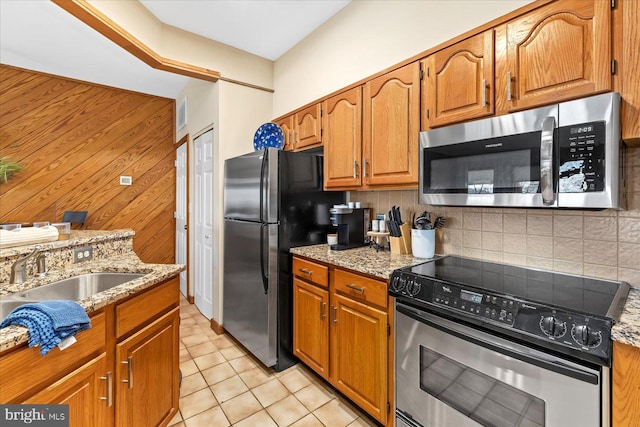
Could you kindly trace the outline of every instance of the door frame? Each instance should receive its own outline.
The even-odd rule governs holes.
[[[174,143],[174,151],[183,144],[186,144],[186,211],[187,209],[186,216],[186,253],[185,264],[187,273],[186,276],[186,287],[187,293],[186,298],[190,304],[194,304],[194,296],[190,285],[189,274],[190,270],[189,266],[190,262],[190,208],[189,210],[190,202],[191,170],[190,166],[191,162],[190,155],[191,157],[191,146],[192,142],[188,133]]]

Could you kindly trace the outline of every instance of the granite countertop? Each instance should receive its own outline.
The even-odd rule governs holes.
[[[612,339],[621,343],[640,348],[640,289],[638,288],[631,287],[627,299],[621,319],[612,329]]]
[[[26,282],[16,285],[11,285],[7,283],[0,283],[0,296],[20,292],[76,275],[94,272],[121,272],[144,273],[144,276],[83,299],[78,302],[89,314],[106,306],[175,276],[185,269],[185,265],[173,264],[150,264],[142,262],[132,249],[117,248],[104,259],[77,264],[70,268],[54,269],[48,272],[45,278],[29,278]],[[69,240],[40,244],[43,250],[73,246],[119,239],[131,239],[134,233],[125,229],[115,231],[84,231]],[[0,330],[0,352],[28,341],[28,329],[20,326],[10,326]],[[14,248],[0,250],[0,257],[32,252],[33,246],[28,247]]]
[[[310,246],[291,248],[290,253],[345,268],[362,273],[388,280],[391,273],[396,269],[429,261],[429,259],[416,258],[409,254],[394,254],[387,250],[381,250],[377,252],[374,248],[367,247],[363,247],[339,251],[330,250],[328,244],[322,244]]]
[[[322,244],[289,249],[292,254],[349,269],[358,272],[367,274],[388,280],[391,273],[396,269],[425,262],[430,259],[415,258],[411,255],[405,255],[393,254],[388,251],[377,252],[372,248],[365,247],[339,251],[330,250],[326,244]],[[640,348],[640,289],[631,287],[621,319],[612,329],[612,339],[619,342]]]

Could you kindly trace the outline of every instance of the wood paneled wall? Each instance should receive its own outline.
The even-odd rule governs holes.
[[[25,221],[42,221],[59,222],[65,210],[88,210],[86,229],[135,229],[134,250],[144,262],[173,263],[175,258],[175,230],[173,214],[175,207],[175,126],[175,104],[172,100],[0,65],[0,156],[10,156],[20,161],[24,169],[6,183],[0,183],[0,222]],[[122,175],[132,176],[133,186],[121,186],[118,179]]]

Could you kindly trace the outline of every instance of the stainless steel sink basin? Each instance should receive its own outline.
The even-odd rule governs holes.
[[[147,273],[88,273],[64,279],[45,285],[22,292],[5,296],[0,298],[0,319],[4,319],[9,313],[13,309],[23,304],[34,302],[52,300],[80,300],[112,288],[145,275]]]
[[[7,317],[12,310],[17,307],[27,303],[38,302],[33,300],[28,300],[24,298],[15,298],[15,300],[13,296],[9,297],[4,297],[0,299],[0,321]]]
[[[143,276],[145,274],[137,273],[89,273],[64,279],[45,285],[22,292],[19,295],[29,299],[33,299],[41,301],[46,300],[62,299],[67,300],[79,300],[104,291],[127,282]]]

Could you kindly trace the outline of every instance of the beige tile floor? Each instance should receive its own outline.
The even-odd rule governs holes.
[[[376,425],[353,406],[341,397],[307,368],[299,364],[279,373],[264,367],[233,339],[226,335],[218,335],[210,329],[209,322],[195,307],[182,298],[180,314],[180,367],[183,377],[180,391],[179,412],[168,425],[194,427],[202,426],[213,427],[235,426],[242,427],[282,427],[286,426],[301,427],[355,427]]]

